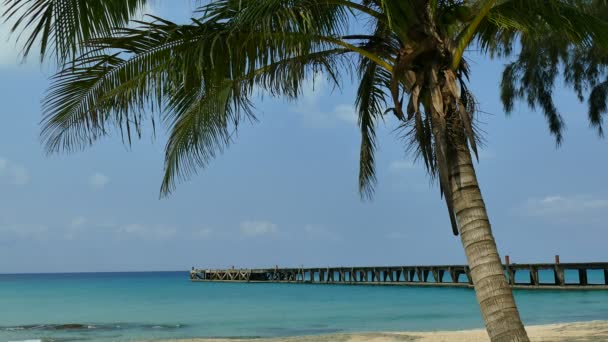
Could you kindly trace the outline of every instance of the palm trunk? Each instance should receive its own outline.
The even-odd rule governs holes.
[[[491,229],[490,223],[477,179],[469,148],[465,143],[457,148],[456,162],[452,164],[450,171],[454,208],[459,226],[462,242],[470,269],[470,273],[481,312],[489,335],[492,342],[510,342],[529,341],[528,337],[518,312],[511,289],[507,282],[501,261]]]

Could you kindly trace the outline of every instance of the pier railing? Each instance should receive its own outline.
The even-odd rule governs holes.
[[[192,269],[190,275],[191,281],[230,282],[270,282],[320,284],[384,285],[434,286],[457,287],[469,287],[473,285],[471,280],[469,267],[465,265],[433,265],[431,266],[368,266],[362,267],[288,268],[244,269],[231,268],[227,269]],[[510,285],[515,288],[538,289],[601,289],[608,290],[608,262],[576,263],[560,263],[558,255],[554,263],[520,264],[511,264],[508,256],[503,266],[505,270],[505,275]],[[539,272],[549,272],[553,275],[549,281],[539,276]],[[589,271],[595,271],[597,275],[592,283],[588,277]],[[574,281],[567,281],[566,273],[578,275]],[[518,274],[518,279],[523,281],[515,281]]]

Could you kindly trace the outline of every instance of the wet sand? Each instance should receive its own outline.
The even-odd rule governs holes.
[[[328,335],[265,339],[255,339],[252,341],[261,342],[383,342],[402,342],[406,341],[427,342],[490,342],[485,330],[477,330],[451,331],[421,332],[360,333],[348,334],[334,334]],[[588,322],[557,324],[533,326],[528,326],[527,331],[532,341],[573,342],[591,342],[608,341],[608,321],[594,321]],[[175,340],[166,340],[163,342],[231,342],[240,341],[237,339],[179,339]]]

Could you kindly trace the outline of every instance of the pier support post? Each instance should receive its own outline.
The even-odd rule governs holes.
[[[452,281],[454,283],[458,283],[458,276],[457,276],[455,271],[454,271],[453,267],[449,267],[448,270],[449,273]]]
[[[473,281],[470,273],[470,269],[467,265],[467,267],[465,267],[465,273],[467,277],[468,283],[471,285],[473,285]]]
[[[423,271],[423,281],[426,283],[428,281],[428,277],[430,272],[430,270],[426,269],[424,270]]]
[[[434,280],[434,282],[438,283],[442,282],[439,279],[439,269],[438,271],[435,267],[434,269],[433,267],[432,272]]]
[[[510,285],[514,285],[515,283],[515,272],[510,265],[507,265],[506,267],[506,271],[508,276],[508,280]]]
[[[560,286],[564,286],[565,285],[564,272],[563,268],[560,267],[560,257],[559,255],[555,255],[555,271],[554,269],[555,284]]]
[[[531,267],[530,270],[530,281],[531,285],[538,286],[539,286],[538,269],[535,267]]]
[[[424,276],[423,277],[423,272],[420,268],[416,267],[416,273],[418,278],[418,282],[423,282]]]
[[[564,269],[560,266],[557,263],[555,266],[554,274],[555,280],[555,284],[559,286],[564,286],[565,284],[564,273]]]
[[[579,284],[583,286],[588,285],[587,274],[587,270],[583,268],[579,269],[578,268],[579,278]]]
[[[605,268],[603,274],[604,272],[604,279],[605,285],[608,285],[608,268]]]
[[[511,286],[515,284],[515,271],[511,268],[510,263],[510,259],[509,255],[505,255],[505,267],[508,278],[508,281]]]

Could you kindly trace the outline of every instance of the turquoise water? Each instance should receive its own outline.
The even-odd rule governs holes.
[[[47,341],[131,341],[181,337],[234,337],[287,336],[362,331],[435,330],[483,327],[473,291],[468,289],[403,287],[284,284],[190,283],[187,272],[157,272],[148,273],[47,274],[43,275],[0,275],[0,341],[42,340]],[[594,320],[608,320],[608,291],[520,291],[515,293],[525,324],[534,324]],[[591,282],[603,282],[603,276],[590,271],[589,278]],[[541,274],[542,278],[549,279],[552,274]],[[568,274],[567,278],[573,280],[574,274]]]

